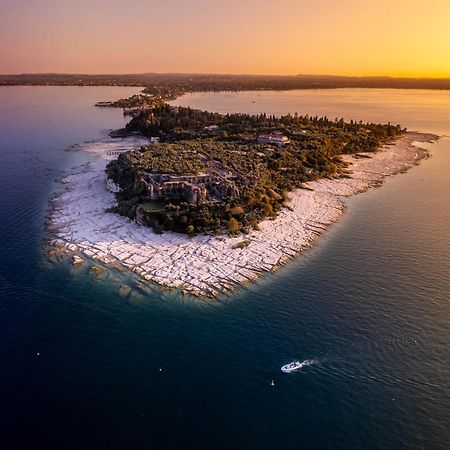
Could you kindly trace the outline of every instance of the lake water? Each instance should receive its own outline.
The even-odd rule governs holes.
[[[102,138],[106,131],[126,123],[120,110],[94,108],[92,104],[138,92],[131,88],[9,87],[0,89],[0,449],[20,449],[447,449],[450,433],[450,139],[429,146],[433,156],[407,173],[390,178],[382,187],[349,199],[345,217],[318,241],[317,245],[281,270],[218,301],[195,301],[155,289],[143,289],[132,276],[111,272],[105,281],[90,276],[88,268],[72,269],[69,263],[52,264],[45,258],[44,225],[50,197],[61,188],[58,178],[79,169],[86,157],[73,145]],[[425,91],[336,90],[326,91],[260,92],[186,95],[173,103],[225,112],[306,113],[403,124],[409,128],[450,135],[450,93]],[[279,366],[294,359],[315,361],[297,373],[281,374]],[[118,293],[123,282],[134,288],[129,295]]]

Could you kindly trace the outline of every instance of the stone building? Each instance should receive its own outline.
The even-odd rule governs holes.
[[[147,174],[145,181],[147,188],[148,198],[151,200],[168,200],[183,201],[189,203],[202,203],[210,201],[220,201],[227,197],[238,197],[239,191],[234,181],[228,178],[217,175],[212,175],[206,174],[194,176],[182,175],[158,174]]]
[[[275,133],[273,134],[262,134],[257,137],[257,143],[260,144],[272,144],[280,146],[284,146],[285,144],[289,143],[289,138],[286,136],[279,134]]]

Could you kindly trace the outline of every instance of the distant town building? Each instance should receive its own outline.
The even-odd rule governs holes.
[[[280,146],[282,146],[288,143],[289,143],[289,141],[288,137],[280,134],[262,134],[257,137],[257,143],[260,144],[272,144]]]
[[[102,107],[109,107],[113,106],[113,102],[109,101],[100,101],[96,103],[95,106]]]
[[[209,131],[213,131],[218,129],[220,127],[217,125],[209,125],[211,126],[206,126],[205,125],[204,130]]]

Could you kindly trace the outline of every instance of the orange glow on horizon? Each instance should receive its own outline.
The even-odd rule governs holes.
[[[314,2],[301,0],[258,1],[254,0],[219,0],[212,2],[205,0],[194,0],[190,3],[179,0],[138,0],[130,5],[118,0],[77,1],[45,0],[31,4],[22,0],[3,0],[0,33],[0,73],[49,72],[84,73],[129,73],[162,72],[294,75],[298,74],[450,78],[450,0],[434,0],[428,4],[421,0],[380,0],[376,2],[319,0]]]

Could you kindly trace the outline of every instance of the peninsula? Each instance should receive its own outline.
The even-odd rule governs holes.
[[[268,218],[275,218],[285,205],[289,191],[304,187],[303,183],[324,178],[349,178],[349,165],[341,156],[347,154],[374,152],[386,142],[391,142],[405,131],[399,125],[347,122],[342,119],[331,120],[325,117],[313,117],[293,115],[276,116],[239,114],[224,115],[161,103],[153,108],[141,110],[127,125],[126,131],[137,131],[150,138],[151,144],[123,154],[107,165],[108,179],[113,182],[118,204],[112,210],[153,228],[155,232],[172,231],[190,234],[210,232],[236,234],[240,232],[248,234],[251,229],[257,229],[259,221]]]
[[[64,252],[79,258],[87,258],[132,271],[144,280],[199,296],[215,297],[284,264],[310,245],[325,229],[342,215],[346,197],[380,184],[385,177],[408,169],[428,154],[416,144],[434,140],[436,136],[407,132],[398,125],[366,123],[295,115],[275,116],[237,114],[225,115],[172,106],[161,101],[136,112],[124,131],[103,143],[87,148],[93,157],[86,169],[63,180],[66,189],[55,200],[48,226],[53,235],[51,253]]]

